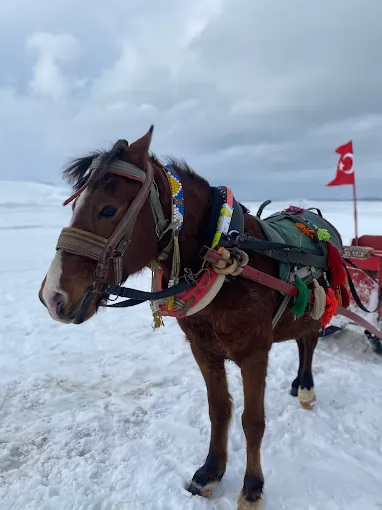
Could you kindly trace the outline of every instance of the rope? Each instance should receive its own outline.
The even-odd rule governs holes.
[[[164,325],[162,317],[159,310],[159,305],[158,301],[151,301],[150,304],[152,310],[153,320],[153,328],[154,330],[158,328],[163,325]],[[151,263],[152,279],[151,288],[151,292],[156,292],[158,289],[158,284],[160,265],[156,260]]]
[[[249,255],[239,249],[235,254],[232,254],[227,250],[223,247],[221,247],[217,250],[222,258],[213,264],[212,265],[214,270],[217,274],[226,275],[239,276],[242,272],[244,268],[249,262]],[[231,254],[233,256],[231,259]]]
[[[174,248],[173,251],[172,269],[168,285],[169,288],[178,283],[180,270],[180,256],[179,237],[178,232],[174,232],[173,243]],[[172,296],[168,299],[167,306],[168,311],[174,309],[174,296]]]

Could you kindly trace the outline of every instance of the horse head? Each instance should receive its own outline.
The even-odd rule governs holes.
[[[109,152],[99,153],[77,159],[64,171],[64,176],[73,186],[73,194],[64,204],[71,204],[73,210],[69,226],[63,229],[59,237],[54,258],[40,288],[39,297],[53,319],[65,323],[81,323],[93,316],[107,297],[102,290],[105,282],[123,283],[131,275],[141,270],[157,258],[158,236],[163,232],[165,224],[164,216],[170,217],[170,204],[166,199],[167,184],[165,173],[154,169],[149,156],[149,149],[153,130],[152,126],[145,135],[130,145],[124,140],[119,140]]]

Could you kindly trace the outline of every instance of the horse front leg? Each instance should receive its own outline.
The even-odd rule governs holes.
[[[225,473],[227,460],[227,452],[228,432],[231,415],[232,403],[231,397],[228,390],[228,386],[224,362],[224,358],[218,357],[203,351],[196,345],[191,342],[191,348],[205,381],[208,395],[209,413],[211,424],[211,430],[209,451],[204,465],[196,471],[188,488],[190,492],[207,498],[211,497],[213,490],[220,481]]]
[[[264,398],[269,350],[264,346],[239,364],[241,371],[243,381],[244,401],[244,410],[242,416],[242,423],[247,445],[247,461],[243,487],[238,503],[238,510],[260,510],[262,507],[262,496],[264,480],[261,464],[260,451],[265,425]]]

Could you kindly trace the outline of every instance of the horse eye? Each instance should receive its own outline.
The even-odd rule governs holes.
[[[116,215],[117,209],[111,206],[105,206],[100,212],[98,216],[100,218],[111,218]]]

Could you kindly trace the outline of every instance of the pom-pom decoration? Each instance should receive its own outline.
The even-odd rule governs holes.
[[[301,279],[297,274],[294,283],[298,290],[298,294],[295,302],[293,306],[289,311],[299,319],[304,313],[309,301],[309,295],[311,294],[311,290],[309,290],[307,286]]]
[[[317,231],[317,236],[320,241],[328,241],[330,238],[330,234],[327,229],[325,229],[319,228]]]
[[[338,303],[333,290],[332,288],[328,288],[327,290],[325,311],[321,319],[321,321],[324,331],[334,315],[338,305]]]
[[[328,256],[328,266],[330,270],[330,283],[333,288],[338,287],[344,284],[346,279],[346,275],[345,271],[343,267],[343,261],[339,251],[331,242],[327,242]]]

